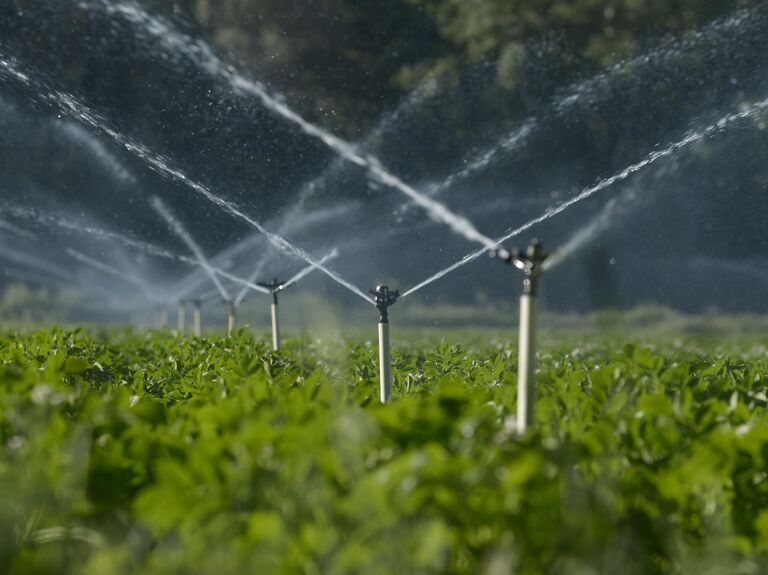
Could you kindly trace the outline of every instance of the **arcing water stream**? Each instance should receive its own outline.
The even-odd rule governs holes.
[[[409,197],[414,203],[425,209],[431,218],[445,224],[468,240],[480,243],[490,249],[495,245],[492,239],[479,232],[469,220],[454,213],[441,203],[418,191],[385,168],[375,157],[362,153],[353,145],[308,121],[284,103],[280,97],[271,95],[262,83],[247,78],[240,74],[231,66],[225,65],[206,42],[175,30],[171,23],[160,17],[149,14],[135,2],[129,1],[84,0],[79,4],[85,8],[98,8],[113,16],[119,16],[144,30],[175,55],[191,59],[199,68],[208,72],[211,76],[225,80],[234,92],[255,97],[267,109],[282,118],[294,124],[306,134],[320,141],[348,161],[361,167],[386,186],[397,190]]]
[[[200,267],[200,262],[193,258],[174,253],[162,247],[93,226],[69,220],[63,217],[43,213],[28,207],[15,206],[4,202],[0,202],[0,213],[9,213],[19,218],[36,222],[48,227],[55,226],[66,231],[86,235],[100,240],[113,241],[146,255],[184,263],[193,266]],[[217,275],[244,287],[258,291],[263,290],[260,286],[214,266],[210,267]],[[182,296],[177,293],[173,293],[164,299],[168,301],[178,301]],[[22,262],[23,253],[17,252],[17,261]],[[47,262],[41,262],[41,265],[51,267]],[[0,246],[0,257],[2,254],[2,246]],[[65,279],[72,280],[68,274]]]
[[[738,112],[734,112],[723,117],[718,121],[699,130],[690,133],[680,140],[669,145],[663,149],[652,152],[641,161],[631,165],[620,172],[584,190],[569,200],[551,207],[541,215],[510,231],[496,240],[495,244],[498,245],[561,213],[576,204],[613,185],[626,179],[661,159],[669,157],[694,143],[725,129],[732,123],[757,116],[768,109],[768,97]],[[413,287],[403,293],[402,297],[408,296],[438,280],[455,270],[473,261],[491,249],[483,248],[464,256],[461,260],[442,270]]]
[[[28,253],[19,251],[5,245],[0,244],[0,258],[4,258],[14,262],[23,267],[27,267],[48,275],[53,276],[60,280],[71,281],[73,278],[71,273],[65,269],[57,265]]]
[[[317,268],[315,265],[309,265],[304,268],[287,280],[284,284],[286,288],[293,286]],[[338,257],[338,249],[334,249],[319,260],[319,263],[324,263]]]
[[[181,223],[159,197],[155,196],[151,198],[151,205],[161,216],[178,237],[185,243],[201,266],[205,271],[220,294],[225,301],[230,301],[230,296],[226,289],[221,282],[200,247]]]
[[[269,261],[271,255],[268,251],[260,259],[251,274],[247,279],[250,282],[254,282],[260,277],[267,262]],[[244,285],[235,298],[234,302],[236,307],[242,304],[249,290],[249,286]]]
[[[281,223],[277,226],[278,234],[284,237],[289,233],[300,231],[307,227],[329,221],[333,218],[340,217],[346,214],[350,208],[349,204],[343,203],[328,208],[309,211],[303,214],[295,213],[290,209],[289,214],[293,215],[289,221],[287,215],[280,217]],[[255,233],[226,248],[210,259],[211,263],[225,267],[230,264],[231,260],[245,252],[256,249],[258,242],[264,239],[263,234]],[[190,294],[206,280],[207,276],[203,270],[199,269],[179,281],[174,291],[176,295],[174,300]],[[253,281],[272,255],[271,249],[265,249],[262,256],[257,263],[254,272],[259,271],[250,281]],[[246,292],[250,287],[244,285]]]
[[[104,143],[88,131],[74,123],[57,120],[55,125],[65,137],[80,147],[84,148],[91,156],[96,158],[103,165],[105,169],[112,173],[117,180],[134,185],[137,183],[135,177],[104,144]]]
[[[336,156],[327,168],[317,176],[302,186],[298,193],[296,201],[282,217],[283,222],[277,229],[277,233],[284,236],[291,230],[298,228],[296,220],[301,217],[306,203],[311,197],[324,188],[349,165],[344,159]],[[365,138],[360,147],[366,149],[389,132],[398,122],[402,116],[419,107],[436,93],[438,83],[435,78],[429,77],[416,88],[394,111],[385,115]],[[248,282],[254,282],[261,274],[272,254],[267,250],[257,263],[252,273],[248,278]],[[251,288],[245,284],[235,298],[235,305],[239,306],[242,302]],[[310,265],[306,269],[311,270],[315,268]]]
[[[421,84],[392,112],[384,116],[373,129],[357,147],[363,150],[369,149],[374,143],[385,135],[398,121],[404,115],[411,110],[418,108],[437,92],[437,80],[430,77]],[[342,172],[344,167],[350,165],[343,158],[336,156],[329,166],[319,175],[302,186],[297,196],[297,200],[283,219],[288,222],[301,213],[307,201],[315,194],[326,187],[338,174]]]
[[[317,268],[316,265],[310,264],[301,270],[296,274],[284,282],[283,289],[290,287],[298,282]],[[248,279],[249,282],[254,282],[262,271],[267,258],[263,258],[259,263],[253,273]],[[249,285],[245,285],[235,299],[234,302],[235,307],[239,307],[242,303],[249,289],[251,289]],[[321,264],[324,264],[338,256],[338,250],[334,249],[317,261]],[[262,293],[270,293],[270,291],[262,287],[259,291]]]
[[[112,266],[89,256],[72,248],[66,248],[66,253],[81,263],[116,279],[122,282],[127,282],[139,288],[150,300],[158,303],[163,300],[160,296],[149,284],[137,277],[127,274]]]
[[[690,135],[665,149],[652,153],[642,161],[582,192],[568,201],[551,207],[540,216],[511,231],[497,241],[484,236],[466,219],[455,215],[442,205],[421,194],[385,169],[377,160],[360,151],[355,147],[305,120],[288,107],[278,97],[272,96],[261,83],[249,80],[222,63],[207,44],[174,30],[165,20],[149,15],[132,1],[83,0],[84,7],[98,5],[113,14],[119,14],[143,29],[180,57],[191,58],[203,69],[215,77],[225,79],[236,92],[255,96],[266,108],[300,127],[304,132],[326,144],[347,160],[364,168],[383,183],[404,193],[424,208],[437,220],[445,223],[465,237],[483,244],[483,249],[472,253],[459,262],[408,291],[403,295],[409,295],[473,260],[497,245],[558,214],[562,211],[640,170],[661,158],[666,157],[738,119],[749,116],[765,108],[765,102],[761,102],[751,109],[724,117],[720,122]],[[0,59],[0,75],[9,75],[42,93],[42,97],[83,122],[100,131],[128,150],[142,158],[154,169],[167,177],[176,178],[232,215],[246,221],[268,237],[273,244],[291,252],[312,263],[308,255],[246,215],[234,205],[215,195],[206,187],[191,180],[161,157],[153,154],[129,138],[115,131],[74,98],[60,92],[44,90],[44,84],[21,72],[14,61]],[[581,98],[594,97],[594,90],[578,90],[560,99],[556,109],[566,109]],[[319,265],[318,267],[339,283],[365,299],[371,301],[363,292]],[[522,142],[535,125],[524,122],[518,130]],[[739,27],[745,18],[742,14],[725,21],[731,26]]]
[[[485,170],[503,157],[523,148],[531,136],[542,129],[542,123],[548,116],[567,117],[582,107],[594,105],[612,91],[613,82],[630,74],[637,76],[644,71],[654,72],[660,67],[669,68],[673,63],[690,56],[694,51],[728,44],[730,38],[727,34],[737,30],[742,33],[749,27],[754,30],[766,26],[764,13],[759,10],[744,8],[693,31],[686,33],[681,39],[668,41],[643,54],[618,62],[599,74],[571,86],[553,100],[539,117],[529,117],[523,120],[489,147],[464,161],[461,168],[430,189],[429,194],[433,197]]]
[[[372,304],[372,299],[361,290],[312,258],[308,253],[267,229],[259,222],[246,214],[232,203],[216,195],[205,186],[191,179],[179,170],[170,166],[169,162],[160,156],[151,152],[147,148],[113,129],[86,106],[70,95],[54,89],[48,89],[40,82],[20,70],[17,62],[0,54],[0,77],[11,78],[36,91],[38,97],[55,106],[65,113],[107,136],[113,141],[142,160],[150,167],[165,177],[179,181],[207,200],[231,215],[246,222],[263,234],[277,247],[293,254],[311,264],[315,264],[317,268],[339,284]]]
[[[24,239],[32,241],[36,241],[39,239],[37,235],[27,230],[21,228],[2,219],[0,219],[0,230],[6,231]]]
[[[596,217],[591,220],[588,224],[578,229],[565,244],[557,248],[555,252],[543,262],[541,267],[542,271],[551,271],[569,259],[576,252],[593,241],[614,222],[614,215],[619,203],[619,198],[615,197],[609,200]]]

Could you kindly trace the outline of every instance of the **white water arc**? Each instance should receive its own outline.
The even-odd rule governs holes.
[[[255,282],[262,273],[264,268],[269,260],[271,255],[269,251],[267,251],[258,262],[250,276],[247,278],[249,282]],[[249,290],[249,286],[244,285],[235,298],[235,305],[238,306],[243,302]],[[268,290],[262,288],[262,290],[257,290],[268,293]]]
[[[374,143],[382,138],[399,122],[400,118],[407,114],[410,110],[417,109],[437,93],[438,83],[435,78],[429,77],[424,81],[392,112],[383,116],[374,128],[361,143],[354,146],[366,152]],[[297,200],[284,216],[284,220],[288,222],[302,212],[307,201],[319,191],[323,189],[350,165],[344,158],[337,156],[323,172],[302,186],[298,194]],[[279,232],[283,231],[282,225]]]
[[[310,264],[288,279],[285,283],[285,288],[290,287],[296,284],[312,272],[317,269],[317,266]],[[338,249],[334,249],[319,260],[319,263],[324,263],[338,257]]]
[[[39,237],[35,234],[16,225],[6,221],[0,218],[0,230],[2,230],[13,234],[21,238],[31,241],[38,241]]]
[[[277,233],[284,236],[292,230],[301,228],[296,223],[297,218],[301,218],[307,201],[319,191],[323,189],[350,164],[340,157],[336,156],[334,160],[317,176],[302,186],[297,195],[297,200],[282,217],[282,222],[277,229]],[[417,109],[437,93],[438,81],[433,77],[428,77],[393,111],[383,116],[372,131],[368,134],[359,146],[363,149],[369,149],[373,143],[382,138],[398,123],[401,118],[413,109]],[[267,250],[257,263],[252,274],[248,277],[248,281],[253,282],[259,277],[272,255],[271,250]],[[245,285],[235,298],[236,305],[240,305],[246,296],[251,286]],[[307,268],[314,269],[311,265]]]
[[[436,196],[460,182],[467,180],[491,166],[498,160],[515,151],[521,150],[531,136],[540,130],[542,121],[551,113],[561,117],[566,117],[574,112],[579,106],[596,103],[602,94],[611,93],[611,83],[616,79],[630,73],[637,74],[639,70],[668,65],[688,55],[692,50],[707,42],[713,42],[722,37],[724,33],[742,29],[746,25],[757,26],[763,24],[757,19],[758,13],[755,9],[744,8],[693,31],[687,32],[682,38],[668,41],[642,54],[618,62],[606,70],[588,79],[569,86],[562,94],[556,97],[538,117],[531,116],[522,120],[494,143],[480,152],[462,162],[462,167],[429,190],[430,196]]]
[[[583,226],[576,230],[571,237],[545,260],[542,265],[542,271],[547,272],[558,267],[569,259],[577,252],[592,242],[611,226],[615,223],[618,207],[620,203],[618,196],[609,200],[602,208],[596,217]]]
[[[198,268],[189,273],[175,283],[168,291],[170,301],[178,301],[201,289],[208,281],[208,276],[206,272],[198,266]],[[263,236],[257,232],[245,239],[230,246],[209,259],[211,266],[215,268],[229,267],[233,259],[243,253],[254,249],[263,238]],[[217,294],[219,290],[214,290]]]
[[[57,119],[54,124],[65,137],[79,147],[83,149],[100,162],[104,168],[112,174],[116,180],[132,185],[137,183],[135,176],[130,171],[104,144],[104,143],[89,132],[78,125],[70,122],[63,122]]]
[[[466,163],[465,167],[449,176],[430,190],[430,195],[435,196],[444,192],[459,182],[466,180],[490,166],[496,158],[503,154],[510,153],[520,148],[539,127],[539,121],[535,118],[527,118],[493,145]]]
[[[87,266],[113,278],[120,281],[129,283],[137,287],[151,300],[156,303],[162,302],[162,299],[156,290],[154,289],[146,282],[137,277],[134,277],[106,263],[87,255],[72,248],[67,248],[65,251],[70,257]]]
[[[47,227],[54,226],[66,231],[89,236],[99,240],[116,242],[124,246],[150,256],[184,263],[196,267],[200,267],[200,262],[190,257],[174,253],[162,247],[83,223],[69,220],[63,217],[43,213],[30,207],[22,207],[13,205],[0,201],[0,213],[10,213],[19,218],[38,223]],[[239,285],[258,291],[264,288],[223,270],[215,266],[211,266],[212,270],[218,275]],[[165,301],[178,301],[181,297],[165,297]]]
[[[71,282],[74,278],[69,271],[41,258],[29,253],[20,251],[5,245],[0,244],[0,258],[4,258],[17,264],[23,267],[29,268],[67,282]]]
[[[295,231],[300,231],[307,227],[328,221],[334,218],[346,215],[350,207],[348,203],[343,203],[327,208],[311,210],[302,215],[296,214],[291,220],[287,220],[287,216],[280,216],[281,223],[277,227],[279,235],[286,237],[286,234]],[[223,267],[230,266],[235,258],[249,251],[262,250],[263,254],[258,263],[257,267],[265,264],[272,255],[272,249],[262,249],[259,243],[266,238],[261,234],[255,231],[254,233],[224,249],[209,260],[213,264]],[[196,270],[177,283],[175,288],[169,291],[174,295],[172,302],[184,297],[198,289],[208,277],[203,270]],[[268,248],[273,248],[272,244],[268,244]]]
[[[468,219],[454,213],[443,204],[423,194],[392,173],[375,157],[359,152],[355,146],[307,120],[285,104],[282,97],[272,95],[261,82],[249,79],[240,74],[231,66],[225,65],[208,44],[176,30],[171,23],[160,17],[150,14],[137,4],[128,0],[113,2],[80,2],[84,8],[96,6],[110,14],[122,17],[133,24],[143,26],[144,30],[170,50],[177,54],[182,54],[215,78],[220,78],[227,82],[234,92],[255,97],[268,110],[295,125],[306,134],[320,141],[348,161],[361,167],[386,186],[400,191],[425,210],[431,218],[448,226],[459,235],[490,248],[494,245],[492,239],[480,233]]]
[[[284,282],[283,289],[293,286],[316,269],[316,265],[310,264],[302,269],[296,274]],[[324,264],[338,256],[338,250],[335,249],[318,260],[318,263]],[[243,301],[250,287],[245,285],[234,301],[237,308]],[[258,265],[253,274],[249,277],[249,281],[254,282],[263,269],[264,265]],[[259,291],[262,293],[270,293],[270,291],[262,287]],[[265,257],[260,263],[268,261]]]
[[[271,243],[283,250],[293,254],[309,263],[317,263],[308,253],[266,228],[259,222],[246,214],[234,204],[212,193],[209,188],[191,179],[178,169],[171,167],[168,162],[139,143],[113,129],[86,106],[70,95],[56,89],[47,89],[39,82],[20,70],[16,62],[7,57],[0,56],[0,75],[9,76],[28,87],[34,89],[40,98],[57,107],[63,112],[84,123],[108,137],[116,143],[145,162],[149,167],[165,177],[179,181],[201,196],[232,216],[242,220],[256,229],[268,238]],[[318,269],[339,284],[373,305],[373,300],[359,288],[341,277],[337,273],[322,265],[317,265]]]
[[[634,174],[659,160],[673,155],[677,152],[719,131],[723,130],[733,123],[738,121],[757,116],[768,108],[768,97],[750,106],[746,106],[743,110],[726,115],[716,122],[709,125],[700,130],[691,132],[680,140],[671,144],[660,150],[654,151],[649,154],[641,161],[631,165],[620,172],[599,182],[593,186],[586,188],[576,196],[562,203],[551,206],[543,214],[508,232],[496,240],[496,246],[561,213],[569,208],[620,181],[625,180]],[[454,271],[473,261],[491,249],[483,248],[465,255],[462,259],[447,268],[436,273],[405,292],[401,297],[406,297],[442,278]]]
[[[230,295],[219,279],[205,255],[200,247],[183,225],[159,197],[154,196],[149,200],[152,206],[158,214],[162,217],[177,236],[185,243],[201,266],[205,270],[212,282],[219,292],[224,301],[230,301]]]

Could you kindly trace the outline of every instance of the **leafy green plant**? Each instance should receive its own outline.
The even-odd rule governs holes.
[[[458,346],[443,342],[430,349],[405,348],[394,355],[394,402],[382,407],[377,400],[376,348],[351,342],[339,348],[326,342],[293,342],[278,354],[253,338],[185,339],[168,335],[49,330],[27,335],[0,336],[0,527],[0,573],[26,573],[544,573],[624,572],[635,573],[757,573],[768,552],[768,422],[765,417],[767,360],[761,352],[640,343],[576,347],[565,342],[548,345],[540,357],[536,430],[523,439],[514,436],[516,353],[505,344]]]

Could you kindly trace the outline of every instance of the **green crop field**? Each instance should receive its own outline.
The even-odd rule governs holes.
[[[476,335],[463,346],[447,343],[396,345],[393,353],[395,389],[391,404],[379,405],[376,347],[366,343],[296,340],[276,355],[266,343],[241,334],[233,338],[181,339],[169,334],[48,330],[0,336],[0,573],[168,574],[303,573],[309,574],[514,573],[762,573],[768,558],[768,420],[766,416],[768,356],[756,337],[724,345],[658,338],[653,342],[548,340],[539,358],[537,418],[534,430],[522,439],[512,434],[516,395],[516,355],[512,337],[493,342]]]

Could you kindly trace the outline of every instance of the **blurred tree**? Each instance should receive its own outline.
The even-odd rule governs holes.
[[[738,6],[753,3],[746,0],[679,0],[672,2],[661,0],[612,0],[608,2],[592,0],[409,0],[412,4],[425,8],[433,18],[443,38],[456,46],[459,61],[493,58],[498,64],[498,79],[508,87],[513,87],[518,79],[521,57],[526,50],[545,50],[568,51],[580,59],[604,65],[614,62],[648,39],[692,28]]]
[[[348,0],[186,0],[182,8],[198,21],[219,46],[267,80],[274,79],[274,84],[289,97],[290,101],[316,117],[322,117],[324,124],[350,136],[358,135],[381,110],[389,108],[405,89],[418,82],[421,73],[446,47],[429,13],[420,6],[401,0],[379,0],[372,5]]]

